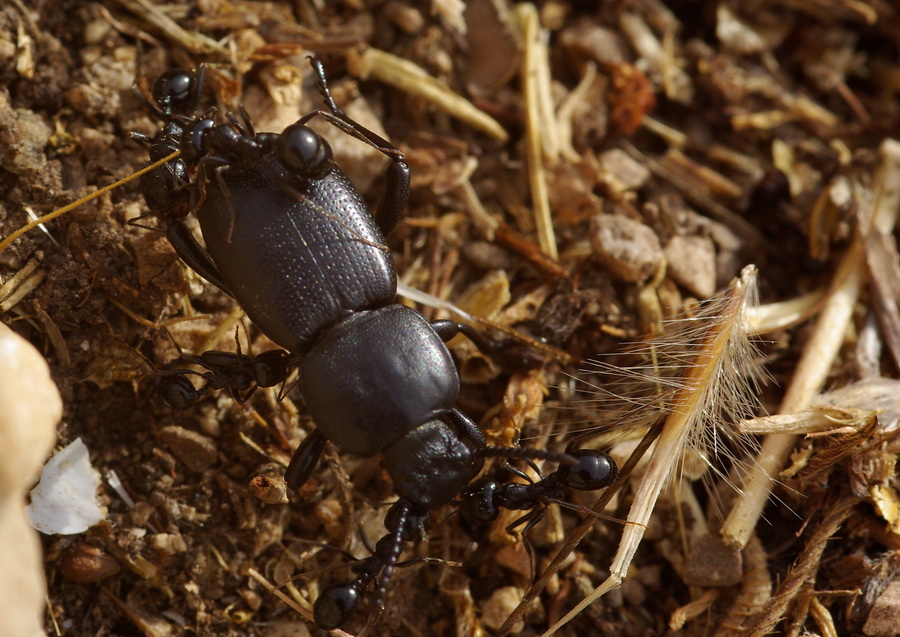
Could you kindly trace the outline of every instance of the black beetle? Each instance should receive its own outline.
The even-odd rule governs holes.
[[[159,153],[178,147],[184,158],[143,184],[146,198],[168,227],[179,225],[185,201],[198,217],[207,253],[177,232],[172,245],[191,267],[232,295],[263,334],[288,351],[299,372],[298,392],[317,427],[295,452],[284,478],[294,490],[310,477],[328,439],[343,451],[363,456],[381,454],[399,497],[384,521],[387,531],[370,558],[355,564],[356,579],[324,589],[315,604],[315,622],[322,628],[335,628],[350,620],[364,591],[377,578],[370,624],[381,613],[389,581],[406,541],[412,540],[433,509],[451,503],[479,473],[486,457],[543,458],[576,465],[573,456],[542,451],[488,446],[479,428],[455,407],[460,389],[457,369],[444,343],[462,331],[487,344],[471,328],[447,320],[431,324],[419,313],[396,302],[396,272],[384,236],[393,229],[406,207],[411,177],[403,153],[338,110],[329,92],[321,62],[311,59],[328,110],[309,113],[280,133],[255,133],[246,114],[217,125],[210,114],[193,117],[200,88],[194,85],[192,98],[174,98],[176,73],[158,81],[156,113],[167,125],[151,143]],[[329,144],[306,124],[318,115],[344,131],[379,150],[392,160],[386,172],[385,193],[374,217],[333,158]]]

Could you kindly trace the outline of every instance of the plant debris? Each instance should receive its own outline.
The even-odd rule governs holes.
[[[19,237],[0,253],[0,309],[4,322],[44,354],[63,399],[60,445],[82,439],[104,481],[97,495],[109,518],[78,535],[44,537],[48,635],[317,635],[310,610],[321,589],[350,573],[349,556],[368,556],[394,492],[380,459],[340,456],[331,448],[311,480],[292,494],[280,478],[292,452],[313,428],[303,409],[277,388],[258,390],[245,404],[215,393],[180,415],[164,407],[155,392],[156,372],[180,361],[172,339],[187,353],[221,349],[253,354],[272,348],[227,297],[186,269],[162,235],[128,223],[146,212],[138,180],[102,190],[146,165],[147,151],[128,132],[154,136],[159,126],[132,91],[133,82],[144,93],[163,70],[209,64],[203,102],[223,113],[245,106],[259,130],[276,130],[321,105],[305,57],[313,52],[324,61],[336,102],[405,152],[414,179],[409,210],[388,241],[402,282],[426,318],[466,320],[544,361],[536,371],[485,357],[460,338],[451,345],[465,381],[459,405],[494,442],[563,449],[569,436],[582,433],[620,459],[621,477],[596,503],[604,518],[553,505],[529,535],[537,574],[521,541],[498,526],[470,530],[448,506],[405,552],[375,635],[542,634],[611,575],[625,582],[573,618],[558,634],[889,634],[896,631],[900,538],[900,484],[897,479],[900,331],[896,216],[900,194],[900,116],[899,9],[885,1],[801,0],[581,3],[436,0],[428,10],[408,0],[335,2],[123,0],[90,2],[10,1],[0,17],[0,239],[49,212],[99,190],[101,195]],[[658,370],[668,322],[704,317],[704,302],[753,264],[763,305],[741,316],[743,330],[761,333],[760,352],[729,371],[766,367],[756,420],[714,423],[759,439],[762,451],[711,449],[663,459],[675,467],[663,482],[649,461],[665,417],[677,418],[685,383]],[[372,207],[382,193],[384,164],[339,131],[334,151]],[[586,359],[604,360],[597,391],[622,395],[643,382],[642,394],[623,407],[584,393]],[[653,490],[655,507],[622,527],[637,494]],[[631,542],[627,572],[614,554],[624,530]],[[640,380],[628,351],[638,341],[646,343]],[[692,482],[707,466],[706,489]],[[704,415],[726,418],[721,403]],[[700,338],[686,360],[703,355]]]

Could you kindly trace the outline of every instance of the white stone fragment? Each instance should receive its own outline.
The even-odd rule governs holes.
[[[101,480],[99,473],[91,466],[87,448],[79,437],[51,458],[44,467],[39,484],[31,492],[31,503],[26,509],[29,520],[34,528],[45,534],[80,534],[98,523],[106,517],[106,508],[98,505],[96,496]]]

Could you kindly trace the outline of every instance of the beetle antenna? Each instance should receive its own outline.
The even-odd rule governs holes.
[[[492,457],[504,458],[518,460],[544,460],[572,466],[578,463],[576,458],[568,453],[555,452],[544,449],[535,449],[516,447],[492,446],[486,446],[478,451],[479,455],[485,458]]]

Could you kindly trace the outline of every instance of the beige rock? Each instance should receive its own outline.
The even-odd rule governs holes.
[[[171,425],[161,429],[160,438],[166,445],[173,455],[186,465],[190,470],[198,473],[207,469],[217,461],[217,448],[214,439],[197,432],[186,429],[176,425]]]
[[[25,520],[24,497],[35,482],[44,461],[52,449],[56,439],[56,425],[62,414],[62,403],[45,361],[32,346],[4,325],[0,325],[0,405],[0,446],[4,453],[4,460],[0,465],[0,562],[3,566],[0,576],[0,634],[26,637],[44,635],[43,619],[46,591],[40,547],[36,533]]]
[[[864,634],[873,636],[890,635],[897,635],[900,628],[900,582],[893,582],[886,587],[884,591],[874,603],[863,629]]]
[[[699,236],[674,236],[664,249],[664,253],[668,263],[668,272],[672,279],[685,288],[692,294],[702,299],[710,296],[716,291],[716,259],[715,246],[710,238]]]
[[[498,629],[517,606],[524,596],[524,591],[513,586],[498,588],[484,604],[482,610],[482,621],[487,628]],[[520,619],[513,626],[510,632],[514,634],[521,632],[525,623]]]
[[[646,280],[656,271],[664,257],[657,237],[653,230],[640,222],[621,215],[600,214],[593,217],[591,223],[591,241],[594,252],[607,267],[617,276],[626,282],[640,282]]]

